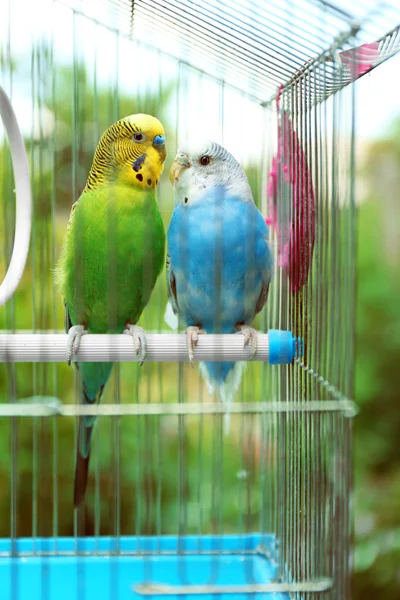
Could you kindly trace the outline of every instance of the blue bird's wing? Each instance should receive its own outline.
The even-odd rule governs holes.
[[[171,305],[173,311],[176,316],[179,311],[177,296],[176,282],[175,275],[172,268],[170,255],[167,253],[166,264],[166,273],[167,283],[168,299]]]
[[[168,231],[167,283],[169,299],[175,314],[180,313],[188,325],[198,324],[209,332],[219,329],[226,333],[234,331],[236,324],[251,324],[256,313],[260,312],[266,302],[272,273],[272,255],[269,248],[268,229],[262,216],[254,204],[246,203],[232,195],[222,195],[215,192],[202,201],[192,206],[175,208]]]

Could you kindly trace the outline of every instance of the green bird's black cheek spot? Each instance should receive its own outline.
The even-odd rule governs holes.
[[[147,183],[150,187],[152,184],[152,180],[151,179],[147,179]]]
[[[136,179],[138,179],[141,183],[143,180],[143,175],[139,173],[139,174],[136,175]]]
[[[184,203],[187,204],[188,203],[188,199],[186,196],[184,199]]]
[[[160,180],[156,179],[156,185],[158,185],[158,181]]]

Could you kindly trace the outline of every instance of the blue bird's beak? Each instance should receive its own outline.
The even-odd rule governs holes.
[[[172,185],[174,186],[175,182],[179,181],[183,171],[188,168],[192,166],[187,155],[183,153],[179,153],[175,158],[170,170],[170,180]]]
[[[165,145],[165,136],[161,134],[159,134],[155,136],[153,142],[153,146],[156,146],[154,147]]]

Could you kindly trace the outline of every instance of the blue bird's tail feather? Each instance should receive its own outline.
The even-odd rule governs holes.
[[[207,385],[210,396],[215,392],[220,401],[225,405],[226,411],[224,419],[224,430],[225,434],[229,434],[230,424],[230,406],[236,395],[241,382],[243,372],[246,367],[246,362],[205,362],[200,364],[200,371]]]

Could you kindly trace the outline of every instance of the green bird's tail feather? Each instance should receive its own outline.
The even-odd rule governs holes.
[[[84,415],[79,417],[78,428],[78,436],[76,458],[74,490],[74,507],[78,509],[84,500],[87,486],[92,434],[96,418],[95,416]],[[82,393],[82,404],[87,405],[96,404],[100,403],[103,395],[105,386],[109,378],[113,364],[111,363],[79,363],[79,369],[83,378]]]

